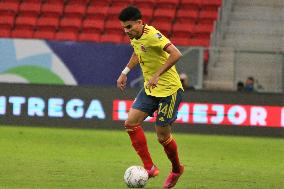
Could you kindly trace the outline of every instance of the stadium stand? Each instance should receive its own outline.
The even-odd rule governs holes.
[[[221,4],[221,0],[106,0],[102,1],[98,0],[0,0],[0,37],[27,38],[38,38],[52,40],[88,41],[103,42],[124,43],[129,41],[122,32],[117,17],[122,8],[128,5],[133,4],[139,7],[143,13],[145,22],[157,27],[166,35],[178,45],[185,46],[203,46],[207,47],[210,43],[210,38],[213,28],[213,24],[218,16],[218,10]]]
[[[215,46],[217,58],[210,68],[209,72],[209,76],[204,83],[206,89],[231,90],[235,88],[236,82],[250,76],[257,78],[261,86],[260,91],[269,92],[281,92],[281,65],[283,64],[283,60],[281,60],[281,53],[284,49],[283,36],[283,31],[284,21],[283,12],[284,4],[283,0],[272,0],[268,1],[264,0],[233,0],[231,8],[226,10],[228,13],[227,21],[220,20],[220,25],[223,24],[221,30],[223,34],[217,46]]]

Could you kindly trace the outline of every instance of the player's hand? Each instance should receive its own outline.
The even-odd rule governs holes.
[[[146,86],[146,89],[149,89],[151,93],[151,89],[152,89],[156,88],[158,83],[159,77],[160,76],[154,75],[148,82]]]
[[[125,88],[127,83],[127,76],[125,74],[121,74],[117,80],[117,86],[122,92]]]

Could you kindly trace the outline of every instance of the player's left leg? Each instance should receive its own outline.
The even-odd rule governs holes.
[[[181,172],[180,167],[181,169],[181,165],[179,159],[178,151],[178,147],[176,142],[174,138],[172,137],[171,133],[170,129],[171,130],[170,126],[163,126],[165,127],[156,126],[156,130],[158,138],[159,143],[164,147],[164,150],[169,160],[171,161],[172,165],[172,172],[178,173]]]
[[[171,125],[175,120],[177,117],[177,113],[178,107],[181,101],[182,96],[182,92],[183,91],[179,90],[177,92],[172,95],[168,97],[162,98],[159,104],[158,114],[157,117],[155,129],[157,134],[158,140],[161,143],[168,158],[171,161],[172,165],[172,170],[167,178],[164,183],[164,188],[172,188],[177,182],[179,178],[183,173],[184,169],[184,166],[180,163],[179,159],[178,150],[177,144],[171,133]]]

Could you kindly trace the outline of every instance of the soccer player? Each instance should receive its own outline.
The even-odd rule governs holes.
[[[171,133],[171,125],[176,120],[178,107],[182,98],[183,88],[178,74],[174,65],[182,56],[180,52],[166,37],[153,27],[143,23],[141,12],[137,7],[131,6],[125,8],[120,12],[119,19],[125,32],[129,37],[134,51],[127,65],[117,80],[117,87],[123,91],[126,86],[128,72],[139,63],[142,70],[144,79],[144,86],[138,94],[128,114],[128,118],[125,122],[125,128],[129,135],[133,146],[137,153],[140,157],[150,177],[154,177],[159,174],[159,170],[153,162],[149,152],[145,135],[141,125],[144,120],[147,116],[153,116],[154,111],[157,111],[157,116],[155,129],[157,134],[158,140],[164,148],[165,153],[172,164],[172,170],[166,179],[163,186],[165,188],[173,188],[184,171],[184,166],[180,164],[176,142]]]

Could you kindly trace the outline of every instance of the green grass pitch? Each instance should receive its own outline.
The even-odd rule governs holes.
[[[126,168],[132,165],[141,165],[139,160],[132,148],[127,134],[122,131],[106,130],[49,128],[19,127],[0,126],[0,189],[122,189],[126,187],[123,181],[123,175]],[[185,172],[176,186],[175,189],[284,189],[284,139],[276,138],[244,137],[180,134],[174,133],[175,137],[179,146],[180,158],[186,167]],[[160,189],[170,169],[170,164],[157,140],[154,132],[147,132],[146,134],[153,159],[160,169],[160,175],[154,179],[150,179],[145,188],[152,189]]]

